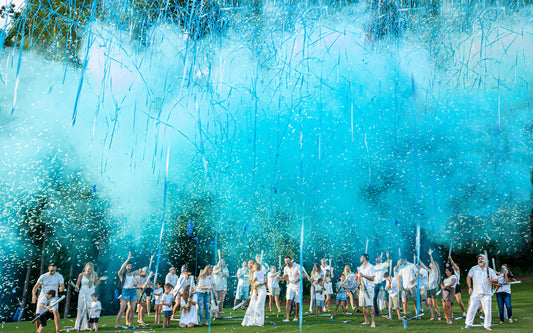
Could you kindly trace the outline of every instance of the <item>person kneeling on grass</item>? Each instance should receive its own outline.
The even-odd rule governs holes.
[[[180,301],[181,313],[179,324],[181,328],[189,327],[193,327],[198,324],[198,308],[197,304],[198,300],[198,296],[193,289],[191,293],[191,285],[186,286],[182,293],[182,296]]]
[[[171,292],[173,288],[172,289],[172,285],[167,283],[164,287],[165,292],[162,296],[161,302],[163,314],[164,314],[164,319],[163,323],[162,328],[165,328],[170,326],[170,321],[172,314],[172,304],[173,296]]]
[[[41,296],[38,301],[37,309],[36,314],[39,315],[47,311],[48,310],[52,310],[49,306],[52,298],[55,298],[56,294],[55,290],[49,290],[45,295],[41,295]],[[46,321],[46,314],[40,317],[37,321],[37,333],[42,333],[47,324]]]

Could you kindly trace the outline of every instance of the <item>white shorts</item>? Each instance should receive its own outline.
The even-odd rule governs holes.
[[[292,288],[287,288],[286,297],[287,300],[292,300],[296,303],[300,303],[300,292],[299,290],[297,291]]]
[[[359,305],[363,307],[372,307],[373,305],[374,291],[373,289],[371,290],[361,290],[359,293]]]

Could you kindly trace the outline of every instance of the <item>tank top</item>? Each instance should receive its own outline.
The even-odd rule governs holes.
[[[126,273],[124,278],[125,278],[123,286],[124,289],[130,289],[134,288],[133,286],[134,280],[134,276],[132,275],[127,275],[127,273]]]

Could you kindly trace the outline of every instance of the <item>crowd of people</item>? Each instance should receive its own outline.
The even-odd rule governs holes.
[[[309,310],[306,315],[337,316],[340,307],[344,315],[363,312],[364,325],[376,326],[376,318],[397,319],[403,321],[422,318],[426,306],[430,321],[441,321],[443,316],[447,324],[452,324],[454,319],[465,319],[465,328],[471,327],[477,313],[484,321],[484,329],[491,330],[491,309],[492,295],[496,294],[499,310],[500,325],[507,320],[512,324],[511,289],[510,285],[515,280],[507,265],[503,264],[499,271],[489,268],[486,255],[477,254],[477,264],[468,271],[466,281],[469,297],[467,310],[461,300],[460,268],[449,255],[444,271],[445,275],[441,278],[439,264],[433,259],[433,253],[430,249],[428,265],[419,259],[409,263],[406,259],[399,259],[394,266],[388,251],[376,257],[373,265],[367,253],[359,257],[360,265],[353,270],[350,265],[345,265],[341,273],[336,273],[326,258],[314,265],[310,274],[290,257],[285,257],[283,270],[280,255],[279,267],[264,263],[262,255],[242,263],[236,273],[237,283],[233,309],[246,309],[241,326],[263,326],[265,322],[265,305],[281,314],[282,309],[280,304],[281,282],[286,285],[284,322],[298,321],[302,304],[303,280],[308,280],[310,285]],[[211,321],[221,319],[228,290],[229,271],[225,260],[220,258],[215,266],[206,265],[195,279],[190,268],[184,265],[178,275],[175,267],[171,267],[164,280],[154,279],[148,267],[133,270],[130,253],[118,272],[121,287],[119,312],[116,317],[115,328],[119,328],[124,317],[127,328],[133,326],[135,314],[139,325],[145,327],[144,316],[151,313],[151,303],[154,302],[155,324],[162,324],[163,328],[171,326],[171,320],[179,320],[179,328],[207,325]],[[73,286],[78,293],[78,308],[75,326],[77,330],[98,330],[98,322],[102,309],[96,289],[107,277],[99,277],[92,263],[87,263]],[[41,333],[46,325],[46,312],[53,313],[56,331],[59,332],[58,296],[65,290],[65,283],[55,264],[51,262],[48,272],[40,276],[32,291],[32,302],[37,304],[37,332]],[[453,318],[453,303],[458,303],[463,315]],[[414,312],[408,312],[408,305],[411,298]],[[442,313],[438,302],[442,303]]]

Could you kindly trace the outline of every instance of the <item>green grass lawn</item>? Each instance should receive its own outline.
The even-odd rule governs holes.
[[[363,314],[358,314],[346,316],[337,315],[333,321],[328,317],[304,316],[302,330],[312,332],[379,331],[395,332],[404,331],[403,322],[396,320],[389,321],[384,318],[376,318],[377,329],[373,329],[360,325],[363,320]],[[513,324],[506,323],[492,328],[497,332],[533,332],[533,308],[531,300],[533,299],[533,279],[518,285],[513,285],[512,290],[513,317],[518,321]],[[299,327],[297,323],[282,323],[283,315],[276,312],[269,312],[267,307],[265,315],[265,327],[242,328],[240,324],[244,315],[244,310],[231,311],[228,307],[223,315],[234,319],[217,320],[211,324],[211,332],[230,332],[238,330],[244,332],[292,332],[297,331]],[[145,319],[150,327],[133,330],[114,330],[115,316],[106,316],[100,319],[100,332],[169,332],[177,329],[181,330],[204,331],[208,330],[206,326],[189,329],[179,329],[177,321],[171,321],[171,328],[162,329],[160,325],[153,325],[154,317],[152,316]],[[429,315],[424,315],[421,320],[409,320],[407,330],[426,332],[431,331],[454,332],[464,328],[464,319],[455,321],[453,325],[446,325],[444,320],[440,322],[428,322]],[[35,332],[35,326],[29,322],[21,322],[19,323],[8,323],[0,325],[0,332],[15,332],[26,333]],[[493,297],[493,306],[492,317],[493,324],[499,322],[497,311],[496,297]],[[61,328],[72,328],[74,324],[74,319],[61,320]],[[49,320],[44,332],[54,333],[53,320]],[[460,308],[456,304],[453,315],[460,316]],[[484,331],[483,327],[474,327],[469,331]],[[469,298],[463,294],[463,301],[466,305]],[[411,303],[408,310],[414,310]],[[303,309],[308,311],[308,305]],[[73,328],[69,332],[76,332]],[[270,324],[273,322],[278,325]],[[479,320],[476,318],[475,323]]]

